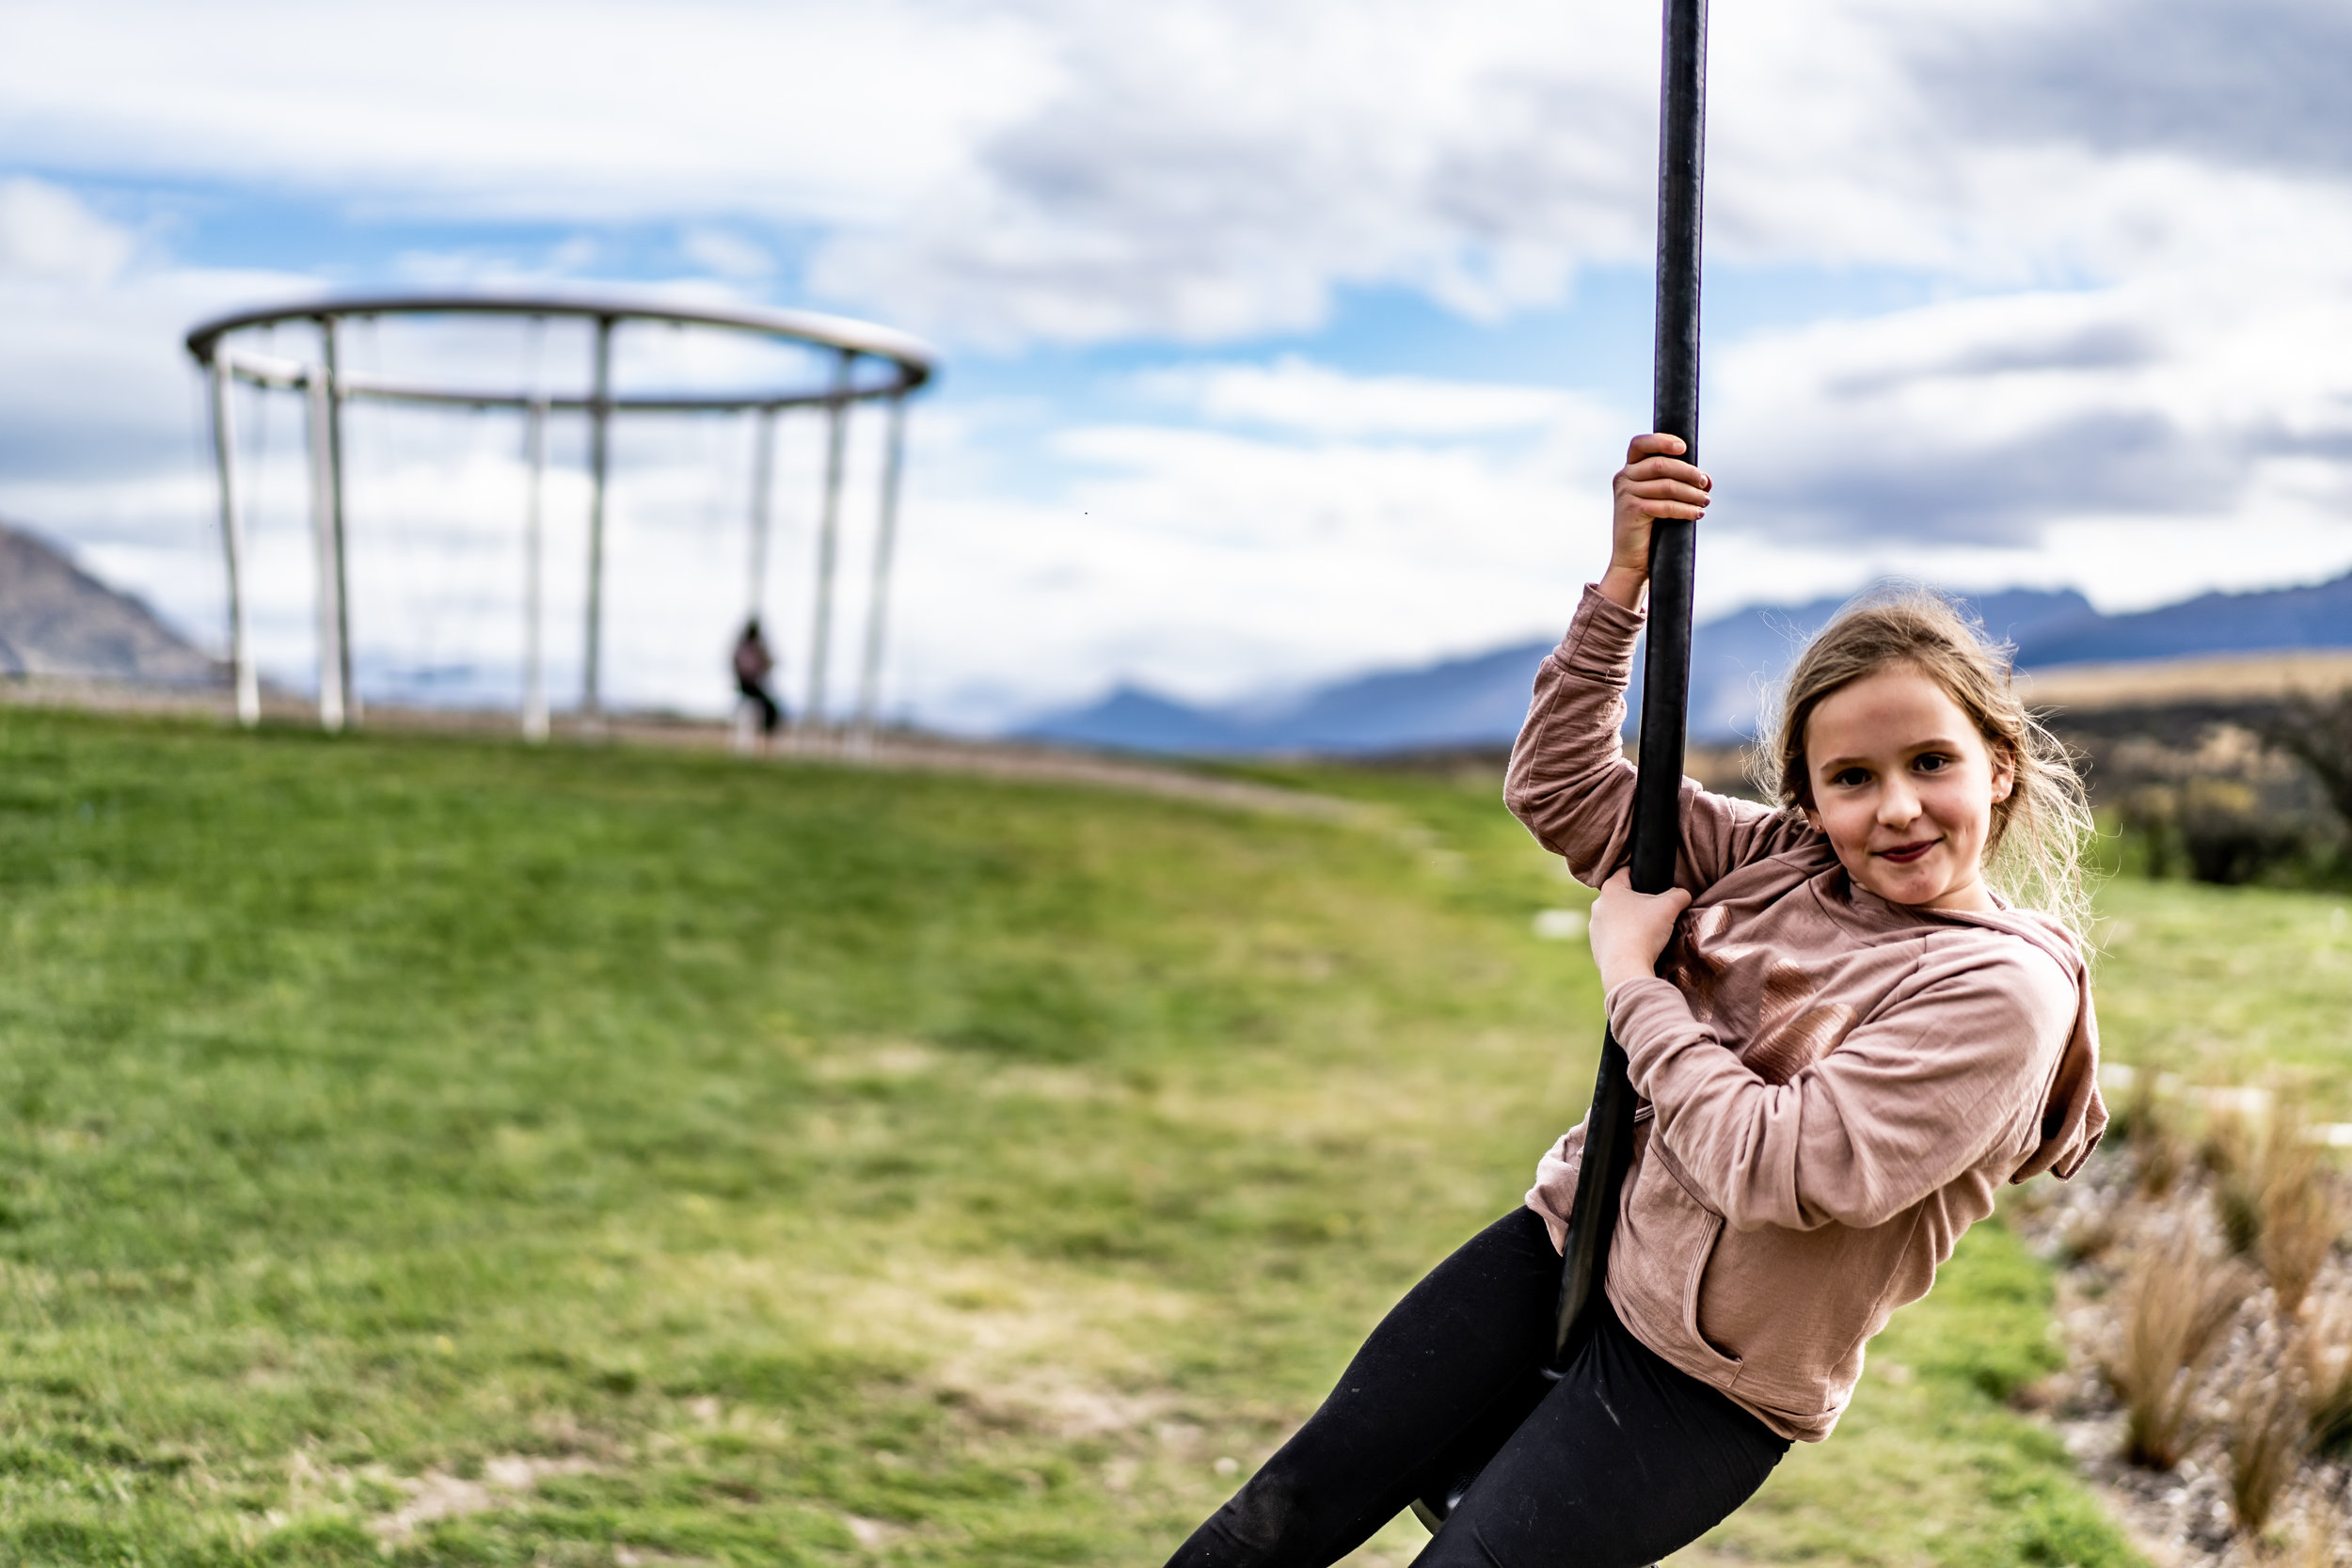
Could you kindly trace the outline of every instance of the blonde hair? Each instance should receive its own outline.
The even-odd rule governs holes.
[[[2094,826],[2085,789],[2068,751],[2024,705],[2014,689],[2010,647],[1996,643],[1951,601],[1927,589],[1908,586],[1879,590],[1851,603],[1811,640],[1782,681],[1751,759],[1756,784],[1785,810],[1795,812],[1810,802],[1810,787],[1804,744],[1808,721],[1821,701],[1848,685],[1891,666],[1909,666],[1936,683],[1975,724],[1990,748],[2011,760],[2015,777],[2008,798],[1993,802],[1984,867],[1987,880],[2013,903],[2041,910],[2085,941],[2090,905],[2082,863]]]

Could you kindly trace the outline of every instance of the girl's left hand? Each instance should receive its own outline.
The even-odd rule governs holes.
[[[1622,869],[1608,879],[1591,911],[1589,929],[1592,947],[1606,992],[1613,992],[1622,981],[1652,975],[1659,958],[1672,934],[1676,921],[1692,901],[1691,893],[1677,887],[1657,895],[1644,895],[1630,888],[1629,870]]]

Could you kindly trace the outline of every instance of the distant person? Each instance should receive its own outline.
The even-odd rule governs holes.
[[[1673,435],[1641,435],[1616,478],[1613,555],[1542,669],[1508,771],[1504,799],[1542,845],[1599,893],[1589,929],[1612,1027],[1644,1103],[1594,1328],[1558,1381],[1547,1383],[1567,1220],[1583,1152],[1581,1126],[1543,1155],[1527,1200],[1437,1265],[1376,1326],[1325,1403],[1170,1559],[1170,1568],[1327,1568],[1416,1498],[1485,1463],[1415,1568],[1640,1568],[1689,1544],[1746,1500],[1791,1445],[1825,1439],[1855,1390],[1867,1341],[1917,1297],[2005,1183],[2079,1169],[2103,1130],[2079,863],[2090,822],[2080,779],[2013,691],[2008,658],[1942,600],[1922,593],[1866,599],[1842,610],[1795,662],[1766,745],[1772,806],[1680,786],[1681,850],[1671,891],[1638,894],[1625,870],[1636,772],[1619,739],[1644,605],[1652,519],[1702,517],[1712,487]],[[1506,1438],[1486,1424],[1523,1412]]]
[[[758,617],[749,617],[733,650],[732,664],[738,689],[742,697],[756,706],[759,718],[759,732],[763,741],[773,737],[784,717],[782,707],[768,688],[767,681],[775,668],[775,659],[764,641]]]

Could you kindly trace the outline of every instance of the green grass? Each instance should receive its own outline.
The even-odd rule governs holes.
[[[2104,1046],[2113,1058],[2181,1073],[2190,1084],[2219,1085],[2281,1080],[2300,1087],[2307,1111],[2322,1119],[2352,1119],[2352,1049],[2344,1029],[2352,992],[2352,898],[2341,894],[2119,879],[2102,889],[2097,991]]]
[[[1584,898],[1534,851],[1483,783],[1295,774],[1374,808],[1347,824],[1259,816],[1103,792],[739,764],[719,757],[202,730],[0,710],[0,1560],[121,1563],[1152,1563],[1298,1418],[1388,1302],[1468,1231],[1518,1199],[1534,1158],[1588,1094],[1599,999],[1581,948],[1532,936],[1534,911]],[[1872,1379],[1837,1440],[1802,1452],[1708,1549],[1787,1561],[2105,1564],[2117,1551],[2047,1439],[1997,1400],[2046,1359],[2042,1276],[1999,1229],[1983,1230],[1885,1345],[1911,1380]],[[1406,1520],[1366,1551],[1401,1562],[1420,1532]]]

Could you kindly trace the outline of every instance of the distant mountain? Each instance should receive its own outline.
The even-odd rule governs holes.
[[[1045,716],[1022,729],[1024,737],[1124,750],[1197,754],[1260,754],[1295,752],[1360,754],[1508,744],[1523,717],[1535,667],[1553,644],[1545,640],[1416,668],[1376,673],[1319,687],[1281,701],[1198,707],[1132,687],[1122,687],[1095,704]],[[2015,645],[2020,668],[2291,648],[2352,646],[2352,573],[2318,586],[2233,594],[2215,594],[2145,612],[2106,617],[2075,591],[2007,590],[1967,601],[1993,634]],[[1763,692],[1806,640],[1847,601],[1840,596],[1792,606],[1753,607],[1694,627],[1690,717],[1693,739],[1719,744],[1744,738],[1754,727]],[[1641,669],[1637,658],[1632,710],[1637,713]]]
[[[1802,645],[1849,601],[1848,596],[1823,597],[1800,606],[1753,607],[1727,614],[1693,628],[1690,733],[1698,740],[1720,743],[1746,738],[1754,727],[1765,689],[1781,674]],[[2087,599],[2077,592],[2011,589],[1966,601],[1993,635],[2024,650],[2038,638],[2100,616]],[[1642,678],[1638,659],[1629,705],[1638,714]],[[1533,660],[1526,669],[1531,682]]]
[[[2352,573],[2314,586],[2238,594],[2210,594],[2175,605],[2132,614],[2103,618],[2094,612],[2020,639],[2021,664],[2042,666],[2096,661],[2119,661],[2211,654],[2352,646]]]
[[[0,675],[64,675],[171,685],[200,685],[216,679],[216,663],[180,637],[139,600],[114,590],[74,565],[61,551],[21,527],[0,523]]]

